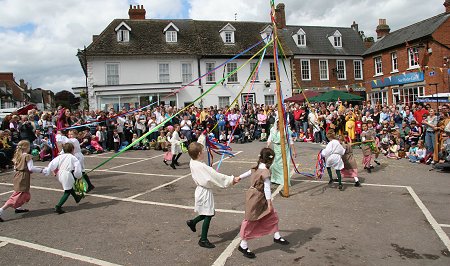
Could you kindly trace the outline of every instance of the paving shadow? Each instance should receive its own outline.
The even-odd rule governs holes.
[[[220,240],[219,241],[215,241],[214,244],[217,244],[229,241],[231,241],[238,235],[240,231],[240,227],[237,227],[237,228],[231,231],[220,233],[213,236],[220,238]]]
[[[96,186],[94,190],[93,191],[98,194],[109,194],[118,193],[130,190],[127,188],[118,188],[114,186]]]
[[[311,240],[323,230],[317,227],[313,227],[305,231],[300,229],[292,231],[285,230],[280,232],[289,232],[289,234],[282,236],[291,243],[285,246],[275,243],[269,246],[259,248],[255,250],[251,250],[255,253],[258,254],[274,250],[281,250],[285,252],[290,254],[297,253],[297,250]],[[251,245],[251,239],[250,242],[250,247]]]

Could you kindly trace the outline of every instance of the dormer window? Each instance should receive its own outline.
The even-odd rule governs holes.
[[[179,29],[175,26],[173,22],[170,22],[165,28],[163,31],[166,37],[166,42],[169,43],[177,43],[177,34],[179,31]]]
[[[115,29],[115,31],[117,35],[117,41],[120,42],[124,43],[129,42],[130,38],[130,33],[131,29],[125,22],[121,22]]]
[[[271,36],[273,31],[273,27],[270,25],[266,26],[260,33],[261,37],[265,42],[266,44],[269,40],[270,42],[270,36]]]
[[[332,45],[336,48],[342,48],[342,35],[337,29],[332,36],[328,37]]]
[[[219,31],[220,35],[222,39],[225,44],[234,44],[235,42],[235,33],[236,29],[229,23]]]
[[[297,46],[302,47],[306,47],[306,35],[305,31],[301,28],[297,31],[297,33],[292,36],[293,39],[297,45]]]

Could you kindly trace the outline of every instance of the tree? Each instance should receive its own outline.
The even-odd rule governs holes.
[[[55,102],[56,106],[59,106],[60,105],[66,108],[73,109],[77,109],[80,102],[80,99],[76,97],[75,96],[74,94],[66,90],[64,90],[55,94]]]

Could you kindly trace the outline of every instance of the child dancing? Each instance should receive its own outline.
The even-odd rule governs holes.
[[[14,192],[6,202],[0,209],[0,222],[4,221],[1,217],[2,213],[8,208],[11,207],[15,208],[15,213],[19,213],[28,212],[28,209],[22,209],[21,207],[31,199],[30,188],[30,178],[32,172],[37,173],[42,173],[43,169],[41,168],[34,167],[32,157],[29,153],[30,151],[30,144],[27,140],[23,140],[18,143],[13,159],[14,166],[15,172],[13,182],[14,186]]]
[[[223,188],[229,187],[231,184],[235,184],[237,181],[237,177],[229,176],[216,172],[212,167],[208,166],[203,162],[204,156],[204,146],[197,142],[192,142],[188,148],[188,153],[191,157],[190,166],[192,177],[197,186],[195,192],[195,210],[199,215],[193,219],[186,222],[189,228],[194,232],[196,232],[196,224],[203,220],[201,237],[198,243],[200,247],[209,248],[215,248],[214,244],[210,243],[207,237],[210,224],[212,218],[215,214],[214,198],[212,190],[214,185]]]
[[[274,234],[274,242],[283,245],[289,245],[288,241],[281,237],[278,227],[279,218],[272,204],[271,186],[270,175],[271,177],[270,167],[274,160],[275,152],[269,148],[263,148],[259,155],[259,159],[255,167],[243,174],[239,176],[237,181],[250,176],[250,187],[246,194],[245,217],[241,225],[240,234],[242,240],[238,248],[238,249],[246,258],[255,258],[256,256],[248,247],[248,240],[270,234]]]
[[[326,137],[328,138],[329,142],[326,147],[326,148],[321,151],[322,156],[324,156],[326,160],[326,168],[330,179],[329,184],[331,184],[335,181],[332,177],[332,172],[331,168],[334,168],[338,178],[337,180],[339,184],[338,186],[339,190],[343,189],[341,174],[341,170],[345,167],[341,157],[345,154],[345,150],[336,138],[334,130],[330,129],[327,133]]]
[[[74,149],[74,144],[68,142],[62,145],[64,153],[60,155],[51,161],[49,165],[43,171],[46,176],[47,176],[58,168],[57,175],[59,182],[63,185],[64,193],[57,205],[55,207],[55,211],[59,214],[66,213],[62,208],[63,204],[65,203],[70,195],[72,195],[77,203],[81,200],[81,196],[77,195],[73,189],[74,182],[76,177],[78,179],[82,177],[82,168],[80,163],[77,158],[73,155]]]
[[[357,163],[354,157],[353,152],[352,144],[347,141],[345,137],[341,137],[341,144],[345,150],[345,152],[342,158],[344,164],[344,168],[341,171],[342,176],[346,178],[354,178],[355,182],[355,187],[360,187],[361,185],[357,176],[358,174]]]

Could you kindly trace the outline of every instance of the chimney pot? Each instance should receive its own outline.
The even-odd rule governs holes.
[[[448,13],[450,13],[450,0],[445,0],[444,4],[443,4],[445,8],[445,12]]]
[[[145,19],[146,11],[143,5],[131,6],[130,4],[130,8],[128,12],[129,16],[129,19],[138,20],[143,20]]]
[[[386,19],[379,19],[379,24],[376,29],[377,35],[377,39],[379,39],[389,34],[390,32],[390,28],[386,23]]]

